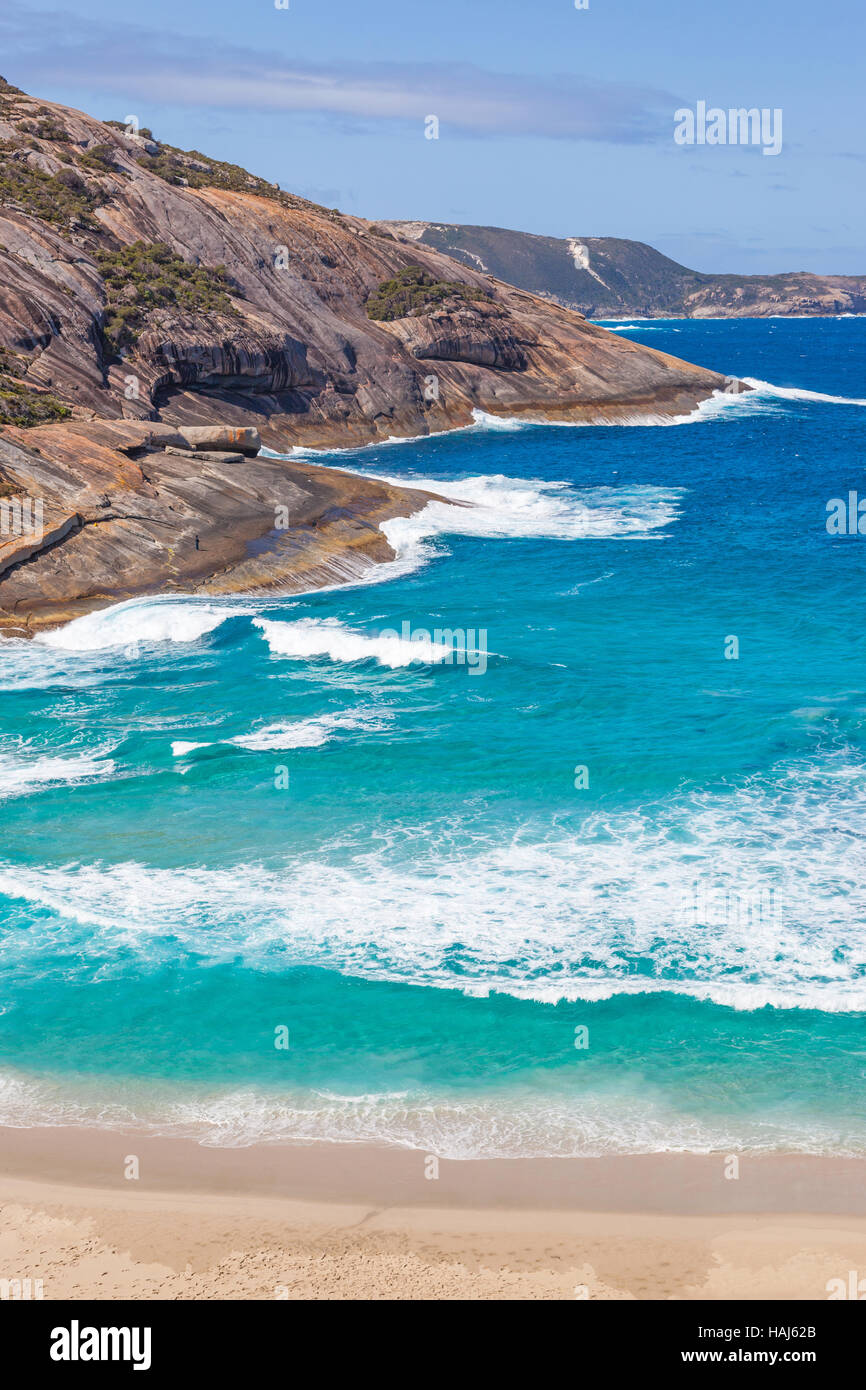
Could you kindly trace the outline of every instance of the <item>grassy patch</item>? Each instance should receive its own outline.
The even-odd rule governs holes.
[[[401,269],[396,276],[380,285],[378,291],[368,299],[366,307],[369,319],[380,321],[389,321],[412,315],[427,313],[447,301],[471,302],[482,301],[491,302],[491,296],[482,290],[461,282],[439,281],[415,264]]]
[[[196,266],[184,260],[163,243],[150,244],[139,241],[116,251],[99,253],[96,258],[106,286],[106,308],[103,336],[108,355],[115,356],[124,348],[133,347],[153,314],[164,309],[195,315],[236,315],[229,295],[237,290],[224,267]]]

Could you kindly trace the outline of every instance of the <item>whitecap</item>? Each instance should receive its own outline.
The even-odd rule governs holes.
[[[379,731],[387,727],[393,716],[388,712],[347,711],[343,713],[330,713],[299,720],[272,723],[244,735],[238,735],[227,741],[234,745],[254,751],[263,751],[322,746],[328,743],[342,730]]]
[[[158,596],[152,596],[127,601],[75,619],[60,628],[37,634],[34,641],[56,649],[83,652],[125,647],[131,657],[137,656],[139,645],[161,642],[192,643],[214,630],[229,618],[248,612],[248,608],[222,605],[217,602]]]
[[[333,618],[320,620],[302,619],[292,622],[282,622],[256,617],[253,625],[260,629],[273,655],[300,658],[325,657],[338,663],[371,660],[394,669],[408,666],[414,663],[442,663],[452,658],[453,648],[449,643],[432,641],[429,636],[409,639],[395,635],[372,635],[354,630]]]
[[[68,756],[44,753],[35,755],[2,753],[0,757],[0,800],[27,794],[52,785],[74,785],[111,776],[116,768],[114,762],[100,753]]]
[[[192,752],[201,748],[212,746],[209,742],[185,741],[174,741],[171,745],[172,756],[176,758],[180,758],[185,756]]]
[[[802,388],[784,387],[752,377],[744,377],[743,380],[757,392],[766,395],[787,400],[814,402],[844,405],[850,405],[862,407],[866,406],[866,398],[854,398],[818,392]]]
[[[714,391],[711,396],[703,400],[688,414],[672,417],[664,423],[671,425],[677,425],[715,420],[729,416],[739,416],[782,412],[788,402],[814,403],[861,407],[866,406],[866,399],[841,396],[817,392],[802,388],[784,387],[753,377],[745,376],[740,379],[752,389],[744,392],[732,392]]]

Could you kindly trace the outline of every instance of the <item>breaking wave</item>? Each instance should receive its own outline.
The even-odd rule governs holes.
[[[222,605],[209,601],[152,596],[128,601],[73,620],[61,628],[38,634],[34,640],[48,647],[67,651],[86,652],[122,647],[135,649],[137,645],[163,642],[192,643],[211,632],[230,617],[249,612],[249,608]]]
[[[590,816],[579,836],[481,847],[459,853],[445,849],[430,872],[382,847],[360,856],[340,852],[291,862],[282,873],[249,864],[233,870],[150,869],[136,863],[0,869],[0,892],[30,913],[36,905],[60,920],[85,925],[87,955],[134,948],[145,961],[173,955],[179,944],[209,960],[244,959],[251,967],[317,965],[368,978],[434,986],[482,995],[494,991],[546,1002],[650,993],[673,993],[749,1010],[769,1005],[843,1012],[866,1009],[866,950],[860,926],[866,914],[866,889],[855,875],[850,836],[866,835],[866,767],[839,759],[827,766],[791,766],[769,784],[756,780],[731,790],[676,795],[651,808]],[[40,931],[7,936],[7,951],[39,949]]]

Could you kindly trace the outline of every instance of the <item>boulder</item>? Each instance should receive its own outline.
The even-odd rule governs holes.
[[[261,448],[261,439],[258,429],[251,427],[234,427],[219,425],[207,425],[205,426],[183,426],[176,431],[188,446],[195,451],[206,450],[214,450],[220,452],[237,452],[247,455],[257,455]]]

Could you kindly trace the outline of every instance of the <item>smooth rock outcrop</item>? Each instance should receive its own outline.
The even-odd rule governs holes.
[[[348,445],[395,436],[415,436],[471,423],[472,411],[598,420],[682,412],[723,384],[721,375],[609,335],[575,314],[381,227],[284,193],[240,170],[157,146],[156,156],[121,130],[56,103],[42,102],[8,89],[0,90],[0,169],[7,176],[0,194],[0,348],[13,350],[26,381],[49,390],[83,417],[143,420],[188,427],[258,428],[263,444],[283,452],[291,445]],[[105,323],[135,303],[135,278],[118,290],[116,271],[125,251],[147,244],[220,281],[207,312],[161,307],[145,315],[119,357],[104,335]],[[410,315],[396,322],[372,322],[365,308],[384,282],[416,263],[435,281],[461,282],[478,297],[452,314]],[[246,450],[233,437],[196,446]]]
[[[274,590],[294,592],[355,579],[394,555],[378,523],[425,507],[430,494],[302,461],[243,456],[216,462],[204,453],[164,449],[160,437],[144,439],[140,422],[71,422],[25,430],[7,430],[0,438],[0,474],[26,496],[42,499],[45,522],[40,534],[28,532],[0,546],[0,632],[29,635],[41,627],[56,625],[97,608],[145,593],[225,593]]]

